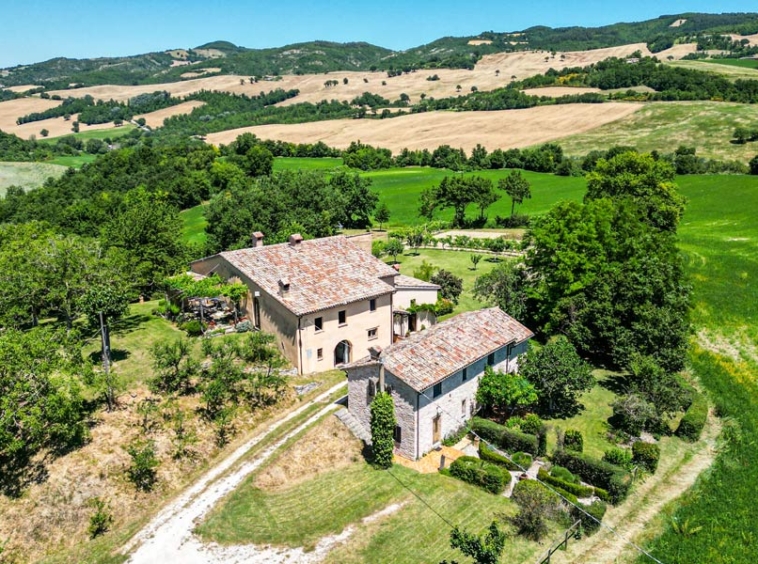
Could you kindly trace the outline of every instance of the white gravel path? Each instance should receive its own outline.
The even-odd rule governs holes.
[[[246,564],[316,562],[325,556],[329,549],[352,532],[347,529],[340,535],[323,539],[313,552],[304,553],[302,549],[290,550],[251,546],[223,547],[214,544],[204,545],[192,532],[197,523],[225,496],[238,487],[247,476],[261,466],[277,450],[286,442],[323,416],[341,406],[331,403],[233,472],[226,474],[247,452],[277,429],[300,414],[314,404],[324,402],[346,384],[340,383],[272,424],[263,432],[241,446],[222,462],[208,471],[190,488],[178,498],[165,507],[154,519],[124,546],[122,554],[132,554],[128,561],[132,564],[166,564],[175,562],[185,564],[217,564],[225,563]]]

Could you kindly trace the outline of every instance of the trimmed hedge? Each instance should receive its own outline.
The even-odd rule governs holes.
[[[581,521],[583,532],[588,536],[596,532],[599,528],[606,511],[607,507],[605,503],[601,501],[596,501],[589,505],[578,504],[582,509],[591,515],[591,517],[581,511],[577,507],[572,508],[572,517]]]
[[[553,465],[550,471],[550,475],[563,481],[576,484],[579,483],[579,479],[575,476],[567,469],[557,465]]]
[[[636,464],[644,468],[651,473],[655,473],[660,459],[660,449],[659,445],[637,441],[632,445],[633,461]]]
[[[592,497],[595,493],[595,489],[590,486],[585,486],[580,484],[576,484],[550,475],[543,469],[538,470],[538,476],[539,480],[570,493],[577,497]]]
[[[548,444],[547,441],[548,429],[548,425],[542,424],[537,434],[538,443],[537,452],[537,456],[543,457],[547,455],[547,448]]]
[[[495,464],[490,463],[471,456],[465,456],[455,460],[451,465],[449,470],[451,475],[468,483],[481,487],[487,491],[494,494],[500,494],[504,491],[506,484],[510,482],[511,476]]]
[[[518,452],[512,455],[513,461],[520,467],[527,470],[531,467],[533,460],[532,456],[530,454],[522,452]]]
[[[484,442],[480,442],[479,447],[479,457],[483,460],[496,464],[503,467],[509,471],[521,471],[521,469],[513,462],[504,456],[488,447]]]
[[[698,440],[707,420],[708,410],[708,404],[705,396],[697,392],[693,392],[692,402],[680,422],[675,434],[684,439],[693,442]]]
[[[566,429],[564,436],[564,448],[577,452],[582,453],[583,451],[583,436],[581,432],[577,430],[573,429]]]
[[[631,468],[632,462],[632,452],[628,449],[616,447],[613,447],[605,451],[605,452],[602,460],[611,464],[627,469]]]
[[[498,424],[488,420],[476,417],[472,421],[472,430],[480,437],[510,452],[525,452],[535,455],[538,453],[538,440],[536,436],[527,434]]]
[[[630,473],[621,467],[575,452],[564,450],[558,450],[553,455],[553,462],[578,475],[585,481],[595,486],[596,485],[606,490],[612,503],[617,504],[626,498],[632,486],[632,477]]]

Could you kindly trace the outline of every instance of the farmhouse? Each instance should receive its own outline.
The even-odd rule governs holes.
[[[193,262],[190,270],[201,275],[217,274],[225,280],[238,279],[249,287],[248,295],[241,305],[255,328],[276,335],[282,353],[302,374],[322,371],[348,363],[367,354],[371,346],[386,347],[422,326],[431,326],[437,321],[432,312],[421,311],[413,313],[414,306],[436,303],[438,287],[407,276],[400,276],[398,271],[370,254],[370,235],[353,238],[338,236],[305,241],[299,234],[292,235],[288,243],[263,246],[263,233],[254,233],[252,248],[224,252]],[[396,299],[404,307],[396,309]]]
[[[410,459],[418,459],[463,425],[476,410],[475,398],[479,381],[487,366],[511,373],[518,369],[519,356],[525,352],[532,332],[497,307],[464,313],[417,333],[382,350],[374,348],[367,357],[347,365],[349,395],[348,409],[366,429],[370,429],[370,404],[377,391],[383,389],[389,392],[393,398],[398,425],[395,430],[395,444],[397,453]]]

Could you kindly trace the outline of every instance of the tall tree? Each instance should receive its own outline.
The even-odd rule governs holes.
[[[491,304],[499,307],[511,316],[523,322],[527,316],[527,273],[523,264],[516,261],[509,260],[501,263],[488,273],[480,276],[476,280],[474,286],[474,293],[477,298],[486,300]]]
[[[504,532],[500,531],[496,523],[493,521],[488,528],[487,533],[480,536],[460,529],[459,527],[454,527],[450,534],[451,543],[451,547],[459,550],[466,556],[473,558],[475,564],[497,564],[504,549],[507,536]]]
[[[396,420],[393,400],[390,394],[380,390],[374,398],[370,406],[371,415],[370,428],[371,426],[372,447],[374,463],[379,467],[386,469],[392,466],[394,447],[394,429],[396,425]]]
[[[463,177],[458,176],[452,177],[445,176],[439,185],[422,192],[421,197],[420,214],[425,217],[431,218],[436,208],[453,208],[454,212],[453,224],[460,227],[465,225],[465,212],[468,205],[477,204],[480,209],[480,217],[483,217],[484,212],[488,206],[497,201],[498,197],[493,188],[492,182],[488,179],[479,176]]]
[[[520,170],[515,170],[510,172],[508,176],[499,180],[498,184],[498,188],[506,192],[512,201],[511,217],[515,214],[516,205],[521,205],[525,199],[531,199],[531,191],[529,182],[523,176]]]
[[[382,202],[377,209],[375,215],[375,219],[379,224],[379,229],[381,230],[383,224],[389,221],[391,214],[386,202]]]

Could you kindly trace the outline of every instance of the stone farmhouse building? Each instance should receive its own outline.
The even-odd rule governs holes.
[[[342,236],[305,240],[298,234],[292,235],[288,243],[263,246],[263,233],[254,233],[252,248],[224,252],[193,262],[190,269],[194,273],[205,276],[215,273],[225,280],[236,279],[249,286],[249,294],[240,306],[256,328],[276,335],[282,354],[297,368],[299,375],[331,369],[367,355],[370,347],[386,347],[424,325],[428,327],[436,322],[434,315],[423,311],[413,315],[406,310],[413,304],[432,304],[436,302],[439,287],[407,276],[401,276],[396,269],[373,256],[370,251],[371,235],[352,238]]]
[[[378,390],[384,389],[390,393],[394,401],[397,424],[395,431],[395,452],[414,461],[440,444],[444,438],[458,430],[476,411],[475,395],[486,365],[505,372],[517,372],[519,357],[526,352],[528,340],[534,335],[531,331],[497,307],[463,313],[382,349],[373,348],[369,355],[344,367],[348,374],[348,410],[370,432],[370,404]]]

